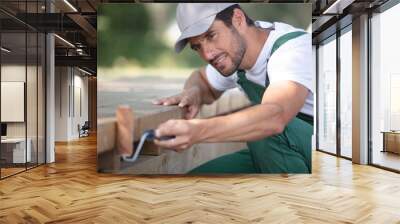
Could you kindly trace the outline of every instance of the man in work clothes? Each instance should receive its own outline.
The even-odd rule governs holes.
[[[175,45],[175,49],[178,53],[188,44],[208,65],[192,73],[186,82],[181,94],[156,101],[159,105],[177,105],[187,108],[186,120],[170,120],[160,125],[156,130],[156,136],[177,136],[173,140],[155,141],[159,146],[177,151],[185,150],[195,143],[208,142],[247,141],[248,149],[217,158],[194,169],[189,173],[311,173],[311,142],[313,119],[313,81],[311,65],[311,36],[302,30],[283,23],[273,23],[258,21],[252,21],[236,3],[182,3],[178,5],[176,18],[181,34]],[[202,104],[209,104],[219,98],[224,91],[237,87],[245,92],[253,105],[236,113],[207,119],[193,119],[197,114]]]

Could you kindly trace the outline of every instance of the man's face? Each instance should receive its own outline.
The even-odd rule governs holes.
[[[232,75],[238,68],[241,63],[244,54],[246,50],[246,44],[243,37],[237,31],[234,26],[228,27],[221,21],[215,20],[211,26],[208,31],[201,35],[187,39],[192,49],[196,51],[200,56],[203,59],[209,63],[223,75],[228,76]]]

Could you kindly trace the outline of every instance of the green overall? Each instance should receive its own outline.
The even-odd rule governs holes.
[[[255,141],[247,142],[248,149],[243,150],[217,158],[199,166],[189,172],[189,174],[226,173],[311,173],[311,140],[313,129],[313,117],[300,113],[288,123],[282,133],[259,140]],[[239,78],[237,82],[241,87],[249,98],[253,105],[261,103],[264,92],[269,85],[269,80],[267,74],[265,87],[252,82],[247,79],[243,70],[237,72]],[[283,44],[289,40],[304,34],[304,32],[296,31],[284,35],[276,40],[272,48],[271,55]]]

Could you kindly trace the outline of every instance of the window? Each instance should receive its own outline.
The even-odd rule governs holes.
[[[326,41],[319,45],[318,52],[318,119],[318,149],[324,151],[332,153],[336,153],[336,39],[335,41],[336,36],[334,35]]]
[[[397,29],[392,28],[397,27],[400,20],[400,3],[379,14],[374,14],[371,20],[372,37],[371,62],[371,97],[370,101],[371,105],[371,128],[372,152],[371,159],[373,164],[393,169],[400,170],[400,105],[399,101],[400,89],[400,64],[398,60],[398,55],[400,51],[400,45],[397,43],[400,38],[400,34]]]
[[[340,154],[345,157],[352,158],[352,38],[351,25],[341,31],[340,42]]]

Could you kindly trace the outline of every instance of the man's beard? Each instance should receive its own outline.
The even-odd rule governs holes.
[[[233,39],[234,47],[231,48],[236,50],[233,54],[232,63],[233,65],[231,69],[225,72],[222,71],[216,68],[222,75],[226,77],[230,76],[236,72],[239,67],[241,63],[247,47],[243,37],[239,34],[237,30],[232,26],[231,28],[231,32],[233,36]]]

